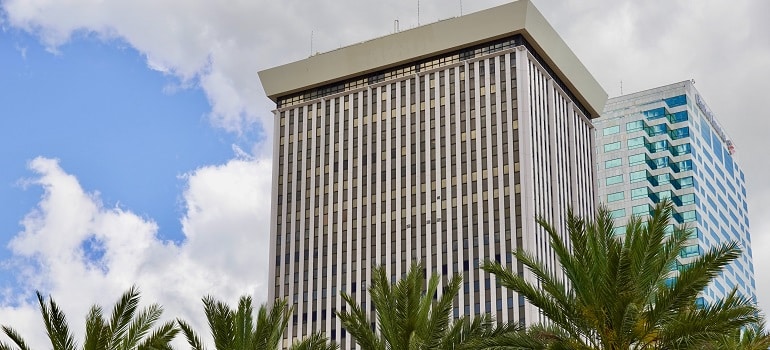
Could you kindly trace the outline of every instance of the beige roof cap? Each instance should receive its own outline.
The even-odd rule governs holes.
[[[542,15],[529,0],[518,0],[504,5],[410,29],[320,54],[295,62],[264,70],[258,73],[267,96],[276,102],[279,97],[403,64],[514,35],[521,34],[586,109],[592,118],[600,116],[608,95]]]

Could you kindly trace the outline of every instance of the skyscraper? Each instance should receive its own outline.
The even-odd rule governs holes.
[[[597,133],[596,152],[599,201],[606,202],[614,217],[624,223],[631,214],[646,215],[654,204],[665,198],[671,199],[675,206],[674,220],[680,224],[686,224],[694,229],[689,245],[680,253],[677,266],[672,266],[672,276],[668,283],[675,281],[678,269],[685,269],[690,261],[715,245],[730,241],[737,241],[744,252],[742,256],[729,266],[701,295],[698,302],[706,304],[723,297],[735,287],[744,295],[755,300],[755,287],[744,173],[734,158],[735,147],[691,81],[686,81],[610,99],[601,118],[594,120]],[[617,229],[619,235],[625,231],[622,226]]]
[[[319,330],[348,349],[354,345],[333,313],[344,306],[339,292],[349,293],[367,310],[374,312],[366,291],[372,267],[383,265],[394,282],[407,271],[412,261],[422,261],[428,273],[463,274],[464,287],[454,307],[454,316],[493,313],[499,321],[538,321],[538,311],[477,268],[485,259],[498,260],[526,275],[509,254],[520,246],[555,264],[545,233],[536,226],[535,217],[539,213],[559,224],[569,205],[582,215],[594,211],[593,143],[591,119],[599,116],[607,95],[529,0],[522,0],[491,9],[430,24],[317,55],[258,73],[268,96],[276,103],[271,235],[270,298],[285,298],[296,310],[287,332],[287,342]]]

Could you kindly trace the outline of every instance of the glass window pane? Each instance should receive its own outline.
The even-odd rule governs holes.
[[[629,175],[631,184],[632,183],[642,181],[643,181],[647,179],[647,174],[645,170],[641,170],[639,171],[631,172]]]
[[[622,159],[618,158],[606,161],[605,162],[605,168],[610,168],[617,167],[622,165]]]
[[[603,135],[608,135],[615,134],[619,132],[619,126],[611,126],[603,129]]]
[[[622,142],[619,141],[610,143],[604,145],[604,152],[607,152],[617,150],[621,148],[621,143]]]
[[[624,193],[622,190],[621,192],[617,192],[613,193],[607,195],[607,201],[608,203],[617,201],[625,199],[624,198]]]
[[[629,132],[635,131],[643,129],[644,125],[644,123],[641,119],[637,121],[633,121],[626,124],[626,131]]]
[[[643,147],[645,143],[645,141],[644,137],[640,136],[641,137],[632,138],[627,140],[628,149],[633,149]]]
[[[640,164],[644,163],[646,159],[645,154],[641,153],[643,154],[637,154],[630,156],[629,157],[629,166],[634,165]]]
[[[620,183],[624,182],[623,181],[623,175],[621,174],[622,175],[611,176],[606,178],[605,181],[605,185],[608,186]]]
[[[644,198],[648,197],[648,188],[646,187],[640,187],[642,188],[638,188],[632,189],[631,193],[632,199],[637,199]]]
[[[626,213],[625,209],[618,209],[610,212],[611,217],[614,219],[616,219],[624,217],[626,214]]]
[[[632,207],[632,214],[635,215],[648,215],[650,212],[650,208],[648,204],[642,204],[644,205],[639,205]]]

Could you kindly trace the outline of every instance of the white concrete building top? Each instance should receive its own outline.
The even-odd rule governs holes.
[[[258,73],[267,96],[276,102],[280,97],[400,65],[517,34],[522,35],[538,54],[572,92],[593,118],[598,117],[603,109],[607,98],[605,91],[541,14],[529,0],[520,0],[489,9],[403,31],[320,54],[295,62],[264,70]]]

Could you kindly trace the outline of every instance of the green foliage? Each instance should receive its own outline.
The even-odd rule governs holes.
[[[101,307],[93,305],[86,318],[86,333],[84,342],[82,346],[82,350],[160,350],[171,349],[169,344],[178,331],[173,322],[167,322],[152,330],[162,314],[162,308],[155,303],[137,313],[140,297],[140,293],[137,288],[133,287],[126,291],[115,305],[109,323],[103,316]],[[37,296],[47,335],[54,350],[77,350],[78,346],[70,330],[66,316],[53,299],[49,297],[47,302],[38,291]],[[16,331],[9,327],[3,325],[2,330],[11,339],[12,344],[0,343],[0,350],[31,350],[24,340]]]
[[[204,309],[210,330],[214,340],[214,345],[217,350],[255,350],[278,349],[282,342],[283,335],[293,311],[283,300],[276,300],[269,310],[263,305],[258,309],[256,321],[254,319],[254,310],[251,297],[247,296],[242,296],[239,301],[237,309],[233,309],[225,303],[217,300],[210,296],[203,298]],[[331,350],[336,349],[336,345],[327,342],[326,338],[318,333],[312,335],[292,345],[291,350]],[[188,323],[182,320],[176,320],[179,325],[189,344],[193,350],[206,350],[200,338]]]
[[[499,335],[516,330],[516,326],[508,325],[498,327],[488,315],[473,318],[463,317],[451,322],[453,303],[461,288],[461,277],[457,275],[451,278],[444,288],[440,297],[436,298],[440,281],[439,275],[431,276],[426,285],[424,270],[422,264],[414,263],[404,278],[391,285],[383,267],[373,269],[372,276],[373,280],[369,289],[372,304],[375,306],[377,331],[371,326],[374,321],[367,318],[367,310],[362,309],[351,295],[342,292],[342,297],[346,302],[348,309],[336,312],[346,330],[362,348],[376,350],[441,349],[456,349],[473,348],[469,344],[481,337]]]
[[[552,247],[561,265],[561,270],[553,271],[534,255],[524,251],[515,251],[515,257],[530,271],[522,276],[496,262],[486,262],[482,269],[497,276],[498,283],[523,295],[529,302],[538,307],[551,323],[538,325],[512,339],[501,337],[486,340],[483,345],[488,348],[514,348],[525,341],[538,345],[531,348],[591,349],[678,349],[699,348],[718,341],[722,336],[758,321],[758,311],[750,301],[734,291],[723,300],[703,308],[696,307],[697,295],[732,261],[741,255],[735,242],[718,246],[689,262],[688,268],[681,270],[672,286],[665,282],[671,277],[671,267],[676,266],[680,250],[685,246],[691,231],[684,226],[678,227],[670,235],[665,232],[672,213],[672,204],[665,201],[656,206],[651,216],[645,221],[633,216],[627,223],[625,237],[614,235],[614,222],[608,210],[602,207],[598,210],[594,221],[588,222],[570,212],[567,218],[567,235],[561,235],[546,220],[539,218],[538,223],[548,233]]]

